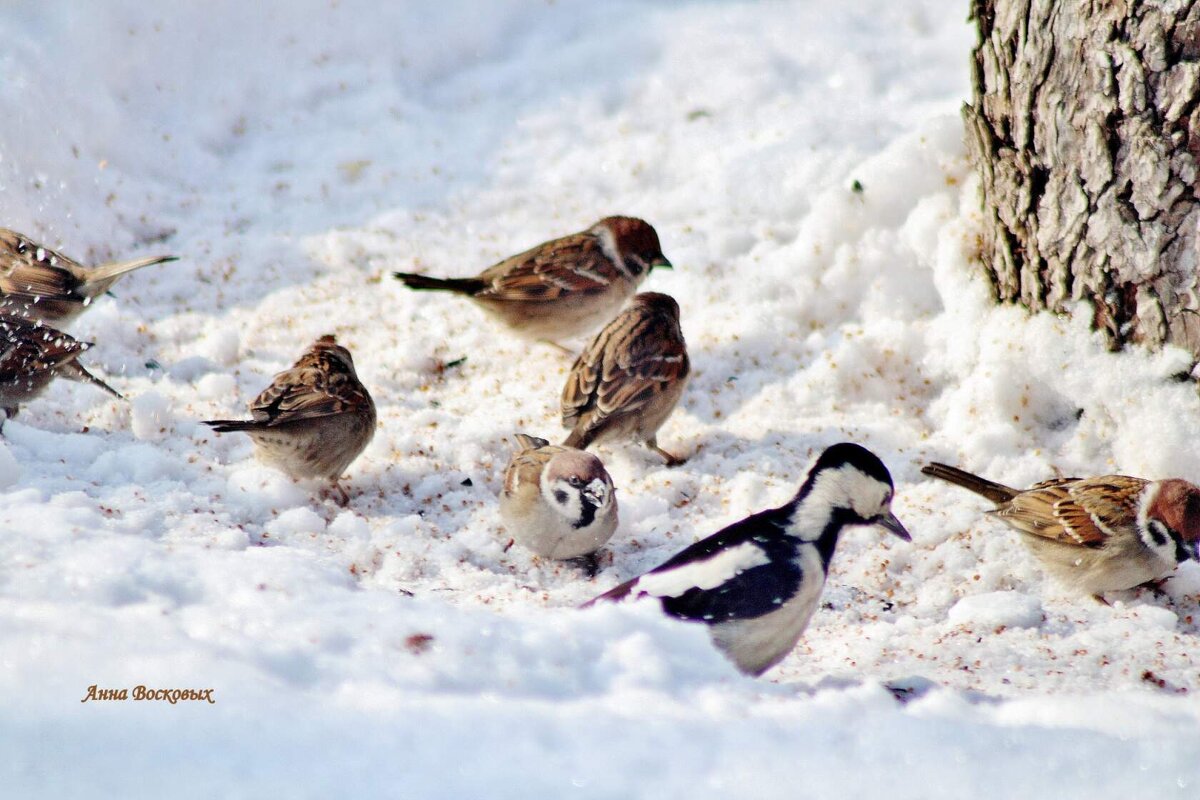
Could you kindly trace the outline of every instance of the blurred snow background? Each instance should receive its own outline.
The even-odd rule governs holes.
[[[1200,569],[1186,564],[1161,597],[1128,592],[1106,607],[1047,583],[1013,534],[981,517],[982,500],[919,477],[922,460],[937,457],[1016,485],[1064,472],[1200,477],[1200,410],[1184,353],[1109,355],[1087,322],[992,308],[976,269],[978,198],[960,139],[972,33],[964,5],[941,0],[817,2],[236,2],[158,4],[48,0],[1,5],[0,222],[88,261],[167,251],[184,260],[127,278],[70,330],[98,344],[86,356],[132,403],[62,381],[6,428],[0,447],[0,774],[11,797],[320,797],[358,795],[441,797],[1194,797],[1200,783],[1197,643]],[[569,360],[551,349],[527,349],[456,298],[408,293],[388,276],[395,268],[461,276],[614,212],[651,220],[676,268],[645,284],[679,299],[695,377],[659,440],[692,460],[673,471],[639,448],[600,448],[621,492],[622,527],[596,580],[504,547],[494,496],[514,430],[558,438],[557,402]],[[694,629],[639,606],[576,611],[574,606],[733,520],[788,499],[819,449],[848,437],[875,449],[893,469],[911,547],[864,529],[843,538],[822,610],[793,655],[759,682],[738,676]],[[351,507],[341,510],[254,461],[246,437],[216,437],[195,421],[239,412],[274,374],[327,331],[349,344],[380,409],[380,432],[350,473]],[[80,702],[89,687],[215,688],[216,706]],[[913,689],[901,704],[883,682]]]

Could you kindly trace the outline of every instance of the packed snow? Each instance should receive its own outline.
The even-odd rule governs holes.
[[[520,1],[371,3],[363,0],[175,3],[26,1],[1,6],[0,222],[87,262],[168,252],[183,260],[129,275],[68,329],[96,345],[80,359],[130,399],[121,403],[89,386],[61,381],[4,427],[0,450],[0,780],[10,797],[592,797],[1195,798],[1200,788],[1199,566],[1186,563],[1162,590],[1115,593],[1106,606],[1050,583],[1011,531],[983,516],[985,500],[919,475],[926,459],[944,460],[1015,486],[1066,473],[1200,478],[1200,406],[1185,352],[1109,354],[1083,309],[1068,318],[993,307],[978,264],[979,198],[961,139],[973,32],[961,2]],[[394,269],[460,276],[616,212],[654,223],[675,270],[655,272],[644,286],[679,300],[694,376],[659,443],[690,460],[674,470],[639,446],[596,447],[619,487],[622,523],[595,578],[506,545],[495,498],[515,431],[559,439],[558,398],[571,359],[513,338],[460,297],[411,293],[389,276]],[[789,499],[822,447],[849,438],[879,453],[897,480],[896,514],[914,536],[910,545],[871,528],[844,535],[821,606],[794,653],[758,681],[737,674],[698,627],[666,619],[651,602],[576,608],[726,524]],[[347,509],[255,461],[247,436],[214,434],[197,421],[240,414],[267,382],[325,332],[349,346],[380,411],[378,435],[349,472]],[[212,701],[134,701],[135,687],[210,690]],[[80,703],[93,686],[129,697]]]

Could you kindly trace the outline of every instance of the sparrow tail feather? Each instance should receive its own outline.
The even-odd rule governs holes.
[[[139,259],[102,264],[87,271],[87,283],[92,284],[110,280],[131,271],[158,264],[180,260],[176,256],[154,256]]]
[[[967,489],[988,499],[997,504],[1005,503],[1012,500],[1020,492],[1012,488],[983,478],[955,467],[935,462],[928,464],[921,469],[922,474],[942,480]]]
[[[445,279],[409,273],[394,272],[392,276],[401,281],[408,287],[415,290],[449,291],[473,296],[483,290],[488,285],[483,281],[477,278]]]

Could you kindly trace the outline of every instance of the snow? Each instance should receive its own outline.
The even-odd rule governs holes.
[[[0,776],[11,797],[731,797],[1193,797],[1200,782],[1196,653],[1200,566],[1186,563],[1163,591],[1114,593],[1107,606],[1058,588],[977,498],[919,475],[924,460],[946,461],[1015,486],[1057,473],[1200,477],[1200,410],[1187,353],[1108,353],[1083,310],[1068,318],[993,307],[978,270],[979,188],[965,159],[961,118],[973,34],[962,9],[934,0],[846,4],[536,0],[374,4],[364,0],[181,4],[41,2],[0,7],[7,46],[0,53],[0,222],[85,261],[171,252],[183,260],[129,275],[69,328],[94,346],[84,361],[130,401],[62,380],[5,426],[0,455]],[[409,292],[388,276],[395,269],[461,276],[612,213],[638,214],[655,224],[674,270],[655,273],[644,286],[679,299],[694,377],[659,442],[691,459],[675,470],[638,447],[598,447],[620,491],[622,522],[596,579],[505,545],[496,498],[513,431],[558,438],[557,402],[570,360],[552,349],[527,347],[458,299]],[[786,502],[823,446],[850,438],[879,453],[897,481],[894,508],[913,544],[864,527],[842,537],[821,606],[793,654],[759,681],[738,675],[697,627],[665,618],[648,602],[579,610],[575,606],[750,513]],[[256,462],[246,436],[214,436],[199,420],[237,416],[276,373],[325,332],[347,344],[379,407],[379,433],[348,474],[348,509]],[[81,701],[91,687],[212,689],[215,702]]]
[[[965,627],[969,631],[991,630],[996,631],[1005,628],[1036,628],[1045,619],[1040,601],[1035,597],[1015,591],[1000,591],[965,596],[957,601],[948,611],[947,618],[950,623]]]

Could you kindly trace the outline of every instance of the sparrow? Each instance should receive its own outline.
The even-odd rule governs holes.
[[[643,293],[635,296],[629,306],[607,325],[580,354],[572,366],[562,394],[561,409],[563,426],[572,430],[563,446],[585,449],[592,443],[627,438],[639,440],[666,459],[668,466],[680,465],[685,460],[658,447],[656,433],[677,404],[687,382],[690,366],[679,320],[679,306],[671,296],[658,293]]]
[[[372,398],[357,376],[350,351],[336,343],[335,336],[327,335],[319,338],[292,367],[277,374],[270,385],[249,404],[252,420],[212,420],[203,422],[219,433],[238,431],[247,433],[254,442],[257,458],[296,479],[319,478],[328,480],[340,496],[340,503],[345,506],[350,498],[339,482],[344,471],[367,446],[376,431],[376,411]]]
[[[64,324],[71,321],[89,306],[94,299],[107,291],[123,274],[148,266],[178,260],[175,256],[156,256],[121,262],[112,262],[89,268],[12,230],[0,229],[0,313],[16,315],[51,324]]]
[[[449,291],[465,295],[498,320],[523,338],[557,344],[561,340],[588,335],[612,318],[653,268],[671,268],[671,264],[663,254],[657,233],[651,225],[638,218],[616,216],[604,218],[585,231],[552,240],[495,264],[475,277],[445,279],[400,272],[392,274],[411,289]]]
[[[613,482],[599,458],[582,450],[552,445],[546,440],[518,433],[515,437],[518,446],[507,465],[500,501],[501,516],[512,537],[524,547],[545,558],[566,560],[590,557],[611,538],[618,524],[618,508]],[[584,564],[593,574],[597,566],[593,560]]]
[[[20,405],[38,397],[56,376],[93,384],[120,400],[121,395],[78,363],[78,357],[93,344],[81,342],[62,332],[41,323],[6,315],[0,315],[0,405],[7,418],[16,417]]]
[[[817,608],[839,536],[846,526],[877,525],[908,542],[910,535],[889,508],[895,490],[889,471],[876,455],[855,443],[832,445],[819,456],[796,495],[783,506],[752,515],[688,547],[662,565],[615,588],[589,602],[650,596],[657,599],[666,613],[681,619],[705,624],[716,647],[742,672],[756,677],[781,661],[795,646]]]
[[[1015,489],[941,463],[931,463],[922,468],[922,473],[973,491],[994,503],[996,507],[988,512],[1014,527],[1044,570],[1066,586],[1102,599],[1103,592],[1124,590],[1168,576],[1185,559],[1200,560],[1200,488],[1179,478],[1154,481],[1122,475],[1107,475],[1090,478],[1058,478],[1041,482],[1026,490]]]

